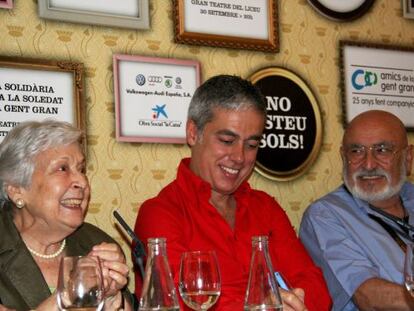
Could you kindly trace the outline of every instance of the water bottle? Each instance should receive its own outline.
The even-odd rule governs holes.
[[[163,310],[166,311],[178,311],[180,310],[177,296],[167,257],[166,250],[166,238],[148,238],[148,256],[145,269],[145,273],[141,295],[139,302],[139,311],[146,311]]]
[[[255,310],[266,311],[279,311],[283,310],[283,306],[274,272],[270,258],[268,248],[268,238],[265,236],[254,236],[252,239],[252,251],[249,276],[245,299],[244,308],[245,311],[251,311]]]

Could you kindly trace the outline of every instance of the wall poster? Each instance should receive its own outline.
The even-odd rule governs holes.
[[[84,130],[84,111],[82,103],[83,89],[83,65],[79,63],[60,61],[53,61],[8,57],[0,56],[0,143],[7,134],[9,130],[20,122],[30,120],[40,121],[46,119],[54,119],[68,122]]]
[[[200,65],[198,61],[128,55],[115,54],[113,57],[116,124],[116,137],[118,141],[131,142],[186,143],[185,134],[188,107],[193,94],[200,83]]]
[[[414,0],[403,0],[402,3],[403,15],[405,18],[414,19]]]
[[[277,0],[217,0],[213,1],[195,0],[174,0],[175,19],[175,41],[181,43],[243,49],[261,50],[267,52],[278,52],[279,48],[279,44],[277,12]]]
[[[0,8],[4,8],[9,9],[13,8],[13,0],[0,0]]]
[[[298,75],[284,68],[270,67],[258,71],[249,78],[253,84],[257,86],[265,97],[267,104],[267,118],[263,135],[259,147],[255,170],[260,174],[272,180],[285,181],[297,178],[305,173],[315,160],[319,152],[322,140],[322,125],[319,107],[315,97],[309,87]]]
[[[90,0],[86,1],[82,0],[38,0],[38,9],[40,17],[53,20],[87,24],[91,24],[136,29],[149,29],[149,0],[107,0],[103,1],[99,0]]]
[[[375,109],[384,110],[394,114],[400,118],[408,130],[414,130],[414,49],[405,47],[378,45],[353,42],[341,41],[340,46],[341,71],[342,79],[342,101],[344,116],[344,124],[346,124],[357,115],[362,112]]]

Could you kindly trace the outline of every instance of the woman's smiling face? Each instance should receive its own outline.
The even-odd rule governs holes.
[[[39,153],[35,159],[35,166],[30,186],[27,189],[21,188],[21,197],[25,203],[25,208],[34,221],[42,226],[44,225],[53,230],[71,233],[83,223],[90,196],[90,188],[88,180],[85,173],[85,159],[80,146],[77,142],[60,147],[47,149]]]

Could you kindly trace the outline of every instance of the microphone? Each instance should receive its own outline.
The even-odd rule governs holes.
[[[407,230],[412,233],[414,233],[414,226],[411,225],[403,221],[399,218],[386,212],[381,209],[374,206],[370,205],[370,208],[375,211],[382,215],[388,219],[399,225]]]
[[[146,255],[145,248],[143,244],[138,238],[121,216],[117,211],[114,211],[113,214],[116,219],[132,239],[132,240],[135,244],[135,246],[132,251],[132,253],[136,266],[139,268],[142,278],[144,278],[144,270],[143,259]]]

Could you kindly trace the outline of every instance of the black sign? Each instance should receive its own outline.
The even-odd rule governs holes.
[[[267,118],[264,132],[261,140],[255,169],[264,176],[275,180],[290,180],[302,175],[315,159],[320,148],[322,128],[320,112],[315,98],[311,91],[302,79],[290,71],[280,68],[268,68],[255,73],[250,79],[262,92],[267,102]]]

